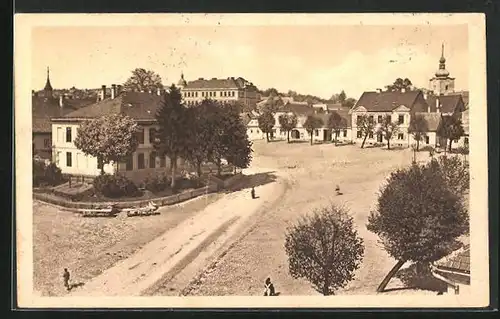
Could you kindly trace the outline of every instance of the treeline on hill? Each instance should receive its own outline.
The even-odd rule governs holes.
[[[274,88],[269,88],[265,90],[259,90],[259,93],[263,98],[268,97],[280,96],[285,97],[291,97],[297,102],[306,102],[309,104],[321,104],[319,103],[332,104],[338,103],[345,107],[352,107],[355,103],[357,99],[347,96],[343,89],[340,93],[333,94],[330,99],[324,99],[313,95],[307,94],[302,94],[295,92],[297,91],[290,90],[286,93],[280,92]]]

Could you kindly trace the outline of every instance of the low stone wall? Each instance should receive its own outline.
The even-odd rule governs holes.
[[[218,186],[212,182],[208,187],[204,187],[197,189],[165,197],[150,199],[146,199],[134,201],[118,202],[74,202],[60,198],[56,198],[52,195],[39,192],[38,190],[33,192],[33,198],[51,204],[63,207],[68,210],[73,211],[77,211],[87,209],[102,209],[114,205],[118,208],[122,209],[125,208],[131,208],[145,206],[150,202],[152,202],[156,205],[161,206],[171,205],[175,204],[200,196],[204,194],[213,193],[218,191]]]

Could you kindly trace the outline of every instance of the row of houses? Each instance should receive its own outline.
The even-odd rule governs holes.
[[[428,124],[428,130],[422,144],[437,147],[442,143],[436,133],[441,122],[442,116],[460,116],[466,133],[459,141],[453,141],[452,146],[457,147],[468,143],[468,122],[469,110],[466,106],[461,94],[457,94],[437,96],[427,96],[420,90],[415,91],[377,92],[364,92],[352,109],[347,110],[343,109],[320,111],[311,106],[302,104],[288,103],[275,113],[275,125],[271,136],[275,139],[287,139],[287,133],[281,128],[278,118],[284,114],[296,114],[298,121],[297,127],[290,132],[290,140],[310,140],[312,134],[313,140],[317,142],[328,142],[333,140],[332,129],[327,127],[328,119],[334,112],[341,116],[343,124],[337,141],[360,143],[364,140],[364,135],[362,131],[357,125],[360,117],[366,115],[376,123],[375,128],[368,136],[366,141],[368,145],[385,142],[381,133],[377,133],[378,128],[385,118],[390,117],[392,122],[397,122],[399,129],[397,135],[393,137],[395,144],[402,146],[409,146],[416,143],[409,131],[410,122],[413,116],[422,116]],[[266,135],[259,129],[257,113],[245,113],[242,118],[247,125],[247,132],[249,139],[254,140],[264,139]],[[323,127],[317,129],[310,133],[303,126],[308,116],[312,116],[322,119]]]

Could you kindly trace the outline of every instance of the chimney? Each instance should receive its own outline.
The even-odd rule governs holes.
[[[160,96],[161,94],[161,90],[158,86],[157,91],[157,95]]]
[[[64,95],[61,93],[59,96],[59,104],[60,108],[63,108],[64,106]]]
[[[36,94],[35,90],[32,90],[32,96],[36,96]]]
[[[101,95],[100,98],[101,101],[105,99],[106,97],[106,85],[102,85],[100,95]]]
[[[116,90],[116,84],[112,84],[111,87],[111,99],[114,99],[115,98],[117,94],[115,93],[117,93]]]

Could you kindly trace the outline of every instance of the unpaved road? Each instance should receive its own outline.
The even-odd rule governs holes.
[[[242,189],[228,194],[220,200],[207,206],[204,210],[193,216],[149,243],[131,257],[121,261],[69,294],[75,296],[137,296],[155,294],[158,289],[168,290],[173,294],[179,294],[199,271],[203,269],[211,259],[213,253],[221,250],[230,243],[228,239],[235,240],[248,224],[249,219],[255,214],[278,201],[285,191],[285,184],[278,178],[277,173],[263,168],[258,169],[254,168],[244,171],[247,180],[242,181]],[[254,185],[258,198],[253,200],[250,198],[249,187]]]

